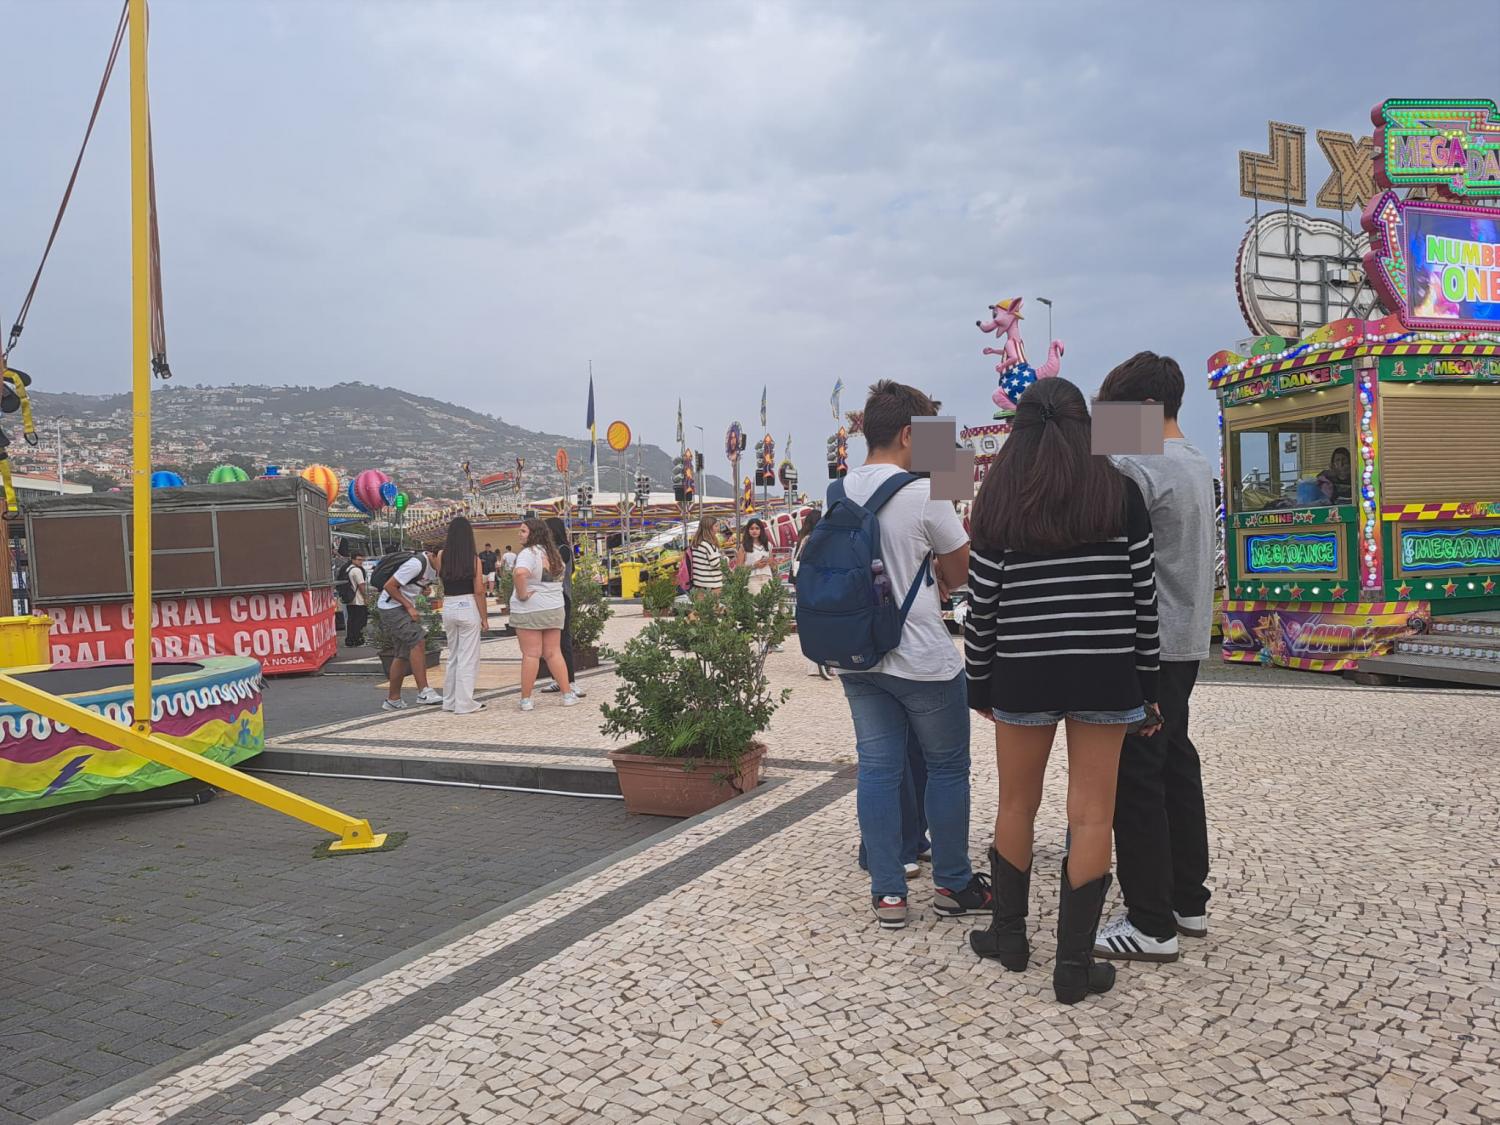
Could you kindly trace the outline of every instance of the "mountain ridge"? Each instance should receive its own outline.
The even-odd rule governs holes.
[[[416,497],[459,499],[468,488],[461,466],[467,461],[474,477],[514,470],[517,457],[524,461],[523,484],[527,497],[558,494],[564,482],[554,465],[555,451],[566,448],[573,466],[568,485],[575,490],[589,466],[589,440],[531,430],[499,417],[400,388],[350,381],[324,387],[258,384],[201,385],[168,384],[153,391],[153,461],[156,467],[199,470],[233,458],[254,465],[327,463],[344,478],[367,468],[380,468]],[[42,442],[35,448],[14,440],[10,451],[19,471],[55,472],[56,442],[45,437],[55,422],[61,429],[65,473],[121,479],[128,470],[131,410],[130,394],[93,395],[33,390],[31,397]],[[672,455],[656,446],[632,444],[623,470],[600,440],[600,490],[608,496],[633,487],[637,463],[650,476],[654,491],[670,490]],[[707,485],[714,495],[730,495],[730,484],[710,474]]]

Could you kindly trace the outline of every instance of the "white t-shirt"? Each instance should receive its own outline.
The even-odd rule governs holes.
[[[517,555],[513,552],[508,550],[502,555],[501,564],[505,570],[513,571],[517,563]]]
[[[368,574],[362,565],[352,564],[346,573],[354,592],[350,605],[366,606],[365,592],[368,581]]]
[[[514,570],[527,570],[527,586],[531,596],[525,600],[519,599],[516,592],[511,593],[511,613],[529,613],[553,609],[562,609],[565,605],[563,586],[559,576],[546,581],[543,577],[548,557],[543,550],[533,547],[525,547],[515,559]]]
[[[771,552],[763,547],[757,547],[746,551],[744,564],[748,569],[749,576],[748,586],[751,593],[758,593],[771,579],[773,575],[773,569],[769,567],[756,567],[756,563],[771,557]]]
[[[399,567],[393,576],[403,595],[414,603],[416,598],[425,592],[424,588],[436,580],[436,574],[426,556],[422,554],[410,559]],[[376,604],[378,609],[404,608],[400,602],[393,598],[383,587]]]
[[[930,480],[918,479],[897,492],[878,513],[881,537],[881,555],[897,604],[903,602],[928,551],[937,556],[957,550],[967,542],[967,536],[951,502],[931,500]],[[963,672],[963,660],[942,619],[937,585],[924,582],[907,617],[900,645],[870,671],[916,681],[949,681]],[[880,464],[854,467],[843,481],[847,498],[863,504],[885,479],[903,470],[896,465]]]

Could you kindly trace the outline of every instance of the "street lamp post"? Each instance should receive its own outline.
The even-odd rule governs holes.
[[[700,434],[700,443],[695,454],[694,474],[696,482],[698,473],[697,458],[702,457],[706,439],[705,428],[700,425],[694,425]],[[700,512],[700,520],[705,513],[705,501],[704,497],[706,486],[706,480],[697,481]],[[706,479],[706,457],[704,457],[705,473]]]
[[[1048,310],[1048,326],[1047,341],[1049,345],[1053,337],[1053,301],[1045,297],[1037,297],[1038,302],[1046,306]]]

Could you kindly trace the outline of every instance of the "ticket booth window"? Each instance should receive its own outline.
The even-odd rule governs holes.
[[[1231,430],[1231,476],[1235,490],[1234,511],[1243,512],[1352,503],[1355,470],[1350,411],[1340,411],[1249,423]]]

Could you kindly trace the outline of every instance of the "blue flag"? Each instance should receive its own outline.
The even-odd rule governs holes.
[[[594,462],[596,455],[596,446],[597,442],[594,394],[594,388],[592,375],[590,373],[586,424],[590,432],[591,439],[590,452],[590,464]]]
[[[839,420],[840,416],[839,404],[841,392],[844,388],[844,384],[841,376],[837,380],[831,396],[831,404],[833,416],[835,420]]]

